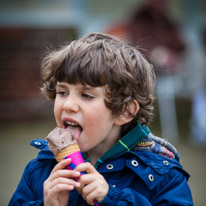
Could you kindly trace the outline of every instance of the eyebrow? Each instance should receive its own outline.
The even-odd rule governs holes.
[[[81,84],[80,89],[87,90],[98,90],[96,88],[89,85],[84,85],[86,86],[82,85]],[[67,85],[65,83],[61,82],[57,82],[57,83],[56,87],[67,88]]]
[[[85,85],[87,86],[83,86],[81,87],[85,90],[96,90],[96,88],[91,86]]]
[[[56,88],[57,87],[67,88],[67,86],[63,83],[57,82]]]

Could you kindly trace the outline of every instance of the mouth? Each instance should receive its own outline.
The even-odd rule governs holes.
[[[64,120],[63,122],[64,126],[64,130],[65,129],[69,131],[70,131],[70,132],[74,139],[76,139],[78,141],[79,138],[83,129],[82,128],[77,122],[69,120]]]

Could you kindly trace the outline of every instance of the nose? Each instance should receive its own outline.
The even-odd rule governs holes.
[[[79,111],[79,107],[78,100],[72,96],[68,96],[65,100],[63,105],[63,109],[67,112],[77,112]]]

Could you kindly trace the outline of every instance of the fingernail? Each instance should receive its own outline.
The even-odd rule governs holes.
[[[75,189],[74,188],[74,186],[72,185],[70,185],[71,190]]]

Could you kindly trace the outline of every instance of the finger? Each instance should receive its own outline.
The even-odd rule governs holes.
[[[80,185],[80,183],[75,181],[76,180],[65,178],[63,178],[61,177],[56,179],[50,183],[50,188],[52,188],[59,184],[73,185],[75,187],[79,187]]]
[[[59,184],[57,185],[51,189],[52,193],[54,194],[64,191],[70,191],[74,189],[74,186],[73,185],[63,184]]]
[[[94,200],[98,201],[100,203],[102,202],[106,195],[107,195],[108,191],[107,187],[100,187],[95,184],[91,184],[86,186],[85,186],[82,191],[83,191],[82,195],[85,200],[86,200],[88,204],[92,204]]]
[[[98,182],[94,180],[96,179],[92,177],[94,175],[83,175],[83,177],[82,175],[78,181],[81,184],[80,187],[77,188],[78,192],[81,194],[84,199],[86,199],[86,196],[94,190],[95,190],[96,187],[98,187]]]
[[[82,191],[81,195],[82,193],[82,197],[86,200],[86,198],[88,195],[89,194],[96,189],[97,186],[94,182],[88,185],[86,185],[83,187],[81,193]]]
[[[90,204],[93,202],[91,201],[95,199],[99,202],[101,202],[104,198],[108,192],[109,188],[109,186],[107,182],[106,181],[103,176],[97,173],[93,174],[90,174],[81,176],[79,182],[80,180],[81,185],[86,185],[82,188],[81,189],[81,193],[84,199]]]
[[[82,194],[82,190],[84,187],[84,186],[89,184],[95,181],[95,180],[102,179],[102,177],[96,170],[91,170],[96,172],[94,172],[89,174],[87,173],[83,175],[81,175],[77,181],[82,185],[78,188],[78,192],[81,194]],[[87,171],[89,171],[88,169]]]
[[[78,165],[75,169],[76,171],[83,172],[83,171],[89,174],[89,173],[93,173],[97,172],[93,165],[89,164],[91,163],[85,162],[87,163],[82,163]]]
[[[52,188],[44,183],[44,196],[46,197],[47,195],[47,197],[51,196],[49,197],[54,198],[58,193],[66,191],[70,191],[74,189],[74,185],[70,184],[57,184],[52,187]]]
[[[104,178],[100,173],[95,170],[95,172],[93,173],[88,174],[88,173],[85,174],[80,176],[80,179],[79,177],[78,182],[80,182],[80,183],[85,185],[90,184],[90,183],[95,181],[96,183],[96,181],[100,183],[98,184],[103,184],[105,183],[105,179]]]
[[[67,158],[69,159],[65,159],[58,163],[53,169],[51,173],[51,174],[57,171],[58,170],[66,168],[65,167],[71,163],[71,158]]]
[[[60,177],[71,178],[79,178],[81,174],[79,173],[81,172],[71,170],[61,169],[63,170],[59,170],[54,173],[51,174],[48,179],[50,180],[48,181],[53,181],[55,179]]]
[[[95,195],[96,197],[95,192],[96,191],[94,191],[90,193],[85,197],[85,201],[90,205],[96,205],[94,203],[96,200]]]
[[[94,191],[90,193],[85,197],[85,201],[90,205],[95,205],[95,202],[101,203],[103,199],[101,198],[100,197],[98,201],[96,197],[97,196],[95,191]]]
[[[92,184],[85,186],[82,190],[82,196],[85,201],[90,205],[94,205],[94,200],[96,200],[97,194],[95,188],[96,190],[96,187],[94,183],[93,185]]]
[[[97,175],[93,174],[83,174],[85,175],[81,175],[77,180],[77,182],[81,183],[80,184],[80,187],[78,187],[78,191],[81,195],[82,193],[82,189],[83,189],[85,185],[89,184],[94,181],[95,181],[95,176]]]

